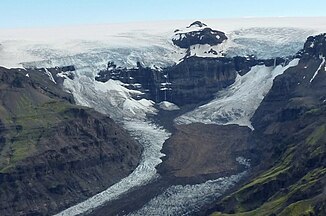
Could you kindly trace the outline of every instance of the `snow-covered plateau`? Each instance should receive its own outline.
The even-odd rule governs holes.
[[[110,80],[104,83],[95,80],[97,73],[106,68],[108,61],[112,61],[119,66],[128,68],[135,67],[138,61],[149,67],[164,67],[178,63],[186,54],[186,50],[173,45],[172,40],[175,29],[179,29],[189,25],[193,21],[184,20],[163,22],[119,24],[31,29],[0,29],[0,66],[26,68],[31,67],[46,68],[74,65],[74,80],[65,79],[64,88],[73,94],[77,104],[94,108],[98,111],[109,115],[115,120],[121,123],[143,146],[144,150],[141,162],[134,172],[106,190],[58,214],[59,215],[78,215],[86,212],[120,196],[136,186],[144,185],[158,176],[155,168],[161,161],[162,154],[161,150],[164,142],[171,135],[165,129],[153,123],[147,116],[156,114],[157,110],[153,101],[145,99],[137,100],[133,96],[142,94],[142,92],[125,88],[120,81]],[[302,48],[307,37],[316,34],[326,31],[326,17],[317,17],[313,18],[258,18],[227,19],[201,20],[211,28],[224,32],[229,39],[213,47],[205,45],[196,45],[190,48],[190,55],[206,57],[232,56],[239,55],[244,56],[253,54],[260,58],[269,58],[293,55]],[[180,117],[176,121],[180,123],[198,122],[223,124],[232,123],[251,127],[250,118],[255,110],[269,90],[275,77],[299,62],[295,59],[287,65],[274,67],[254,66],[246,75],[237,77],[235,83],[216,95],[216,99]],[[188,209],[195,210],[197,203],[216,197],[238,181],[245,173],[238,174],[197,185],[180,186],[176,185],[169,188],[162,194],[152,200],[135,214],[149,213],[170,206],[168,214],[183,213],[184,209],[181,205],[194,206]],[[168,102],[157,105],[163,110],[178,110],[177,106]],[[209,49],[214,49],[218,54],[207,53]],[[171,205],[171,202],[180,204],[179,207]],[[55,82],[51,74],[47,71],[50,79]],[[164,204],[157,208],[160,203]]]
[[[173,45],[172,40],[175,30],[184,28],[194,21],[188,20],[172,21],[140,23],[127,23],[100,25],[26,29],[0,29],[0,66],[11,67],[22,67],[25,63],[35,61],[54,61],[59,58],[66,58],[77,55],[81,60],[86,54],[89,59],[93,54],[96,62],[101,55],[106,61],[112,60],[121,66],[131,67],[136,66],[137,61],[143,62],[147,66],[162,66],[178,62],[184,56],[186,51]],[[261,58],[286,56],[292,54],[301,49],[303,43],[309,35],[317,34],[326,31],[326,17],[287,18],[254,18],[201,20],[210,28],[225,32],[229,39],[216,47],[194,46],[191,51],[193,55],[213,57],[217,56],[202,51],[211,48],[227,55],[249,55],[253,54]]]

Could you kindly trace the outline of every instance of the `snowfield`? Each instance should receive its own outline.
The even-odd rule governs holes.
[[[11,67],[22,67],[26,62],[39,61],[45,61],[74,56],[90,55],[101,56],[107,61],[115,61],[118,66],[134,67],[137,61],[143,62],[145,66],[163,66],[179,62],[182,57],[186,55],[186,50],[173,46],[172,41],[175,29],[184,29],[194,20],[184,20],[180,21],[173,21],[138,23],[75,26],[69,27],[22,29],[0,29],[0,66]],[[239,54],[244,55],[254,54],[261,58],[267,57],[286,56],[301,49],[303,43],[309,35],[326,32],[326,17],[309,17],[305,18],[256,18],[224,19],[202,20],[208,27],[225,32],[229,40],[217,47],[198,48],[193,51],[191,55],[216,57],[213,55],[204,53],[212,48],[217,51],[231,56]],[[199,30],[191,28],[189,30]]]

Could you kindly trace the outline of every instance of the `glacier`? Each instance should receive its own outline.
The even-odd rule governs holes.
[[[247,126],[253,130],[253,127],[250,120],[256,110],[265,96],[269,91],[272,86],[273,81],[276,76],[281,74],[290,67],[294,67],[299,63],[299,59],[295,59],[285,66],[279,65],[275,67],[267,67],[263,65],[253,66],[249,72],[242,76],[238,75],[234,83],[217,94],[216,98],[206,104],[199,107],[194,110],[184,114],[175,119],[176,124],[188,124],[198,122],[209,124],[217,124],[222,125],[233,124],[237,124],[241,126]]]
[[[223,193],[233,186],[238,182],[246,175],[247,175],[247,171],[243,171],[237,174],[225,177],[223,177],[213,180],[209,180],[205,182],[200,184],[190,185],[173,185],[168,188],[161,194],[157,196],[152,199],[140,209],[128,215],[129,216],[154,215],[160,215],[164,216],[175,215],[193,215],[197,212],[200,212],[201,207],[208,203],[213,201],[220,197]],[[251,166],[249,160],[239,156],[236,160],[240,164],[244,165],[247,169]]]
[[[59,65],[74,65],[76,69],[73,73],[75,78],[72,80],[66,77],[63,84],[66,91],[72,93],[77,104],[93,108],[100,112],[108,115],[121,124],[143,147],[142,157],[140,163],[134,171],[128,176],[104,191],[92,197],[57,214],[58,216],[73,215],[79,215],[88,212],[97,207],[117,198],[131,189],[137,186],[143,185],[158,177],[158,175],[155,167],[162,162],[161,157],[164,156],[161,151],[164,141],[170,137],[170,133],[163,128],[147,119],[147,115],[155,115],[157,111],[154,107],[154,102],[149,100],[144,99],[136,100],[131,96],[142,94],[140,91],[126,89],[120,81],[110,80],[104,83],[96,81],[95,77],[98,71],[102,69],[105,63],[100,57],[96,58],[94,57],[90,59],[88,55],[79,55],[68,58],[60,58],[52,61],[30,62],[28,66],[35,67],[53,67]],[[59,76],[66,76],[63,72]]]

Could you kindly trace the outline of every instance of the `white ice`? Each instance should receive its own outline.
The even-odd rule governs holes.
[[[155,215],[169,216],[172,215],[193,215],[197,212],[200,212],[200,209],[206,204],[211,202],[215,200],[228,190],[229,188],[233,186],[247,174],[247,171],[244,171],[238,174],[226,177],[222,177],[215,180],[209,180],[201,184],[189,185],[181,186],[183,185],[175,185],[168,188],[161,194],[152,199],[140,209],[128,215],[130,216]],[[238,157],[237,160],[239,163],[244,165],[248,168],[251,166],[248,160],[242,157]]]
[[[267,67],[263,65],[254,66],[248,73],[242,76],[238,75],[234,84],[221,91],[217,94],[215,99],[208,103],[199,107],[198,108],[179,117],[175,121],[179,124],[188,124],[198,122],[209,124],[218,124],[222,125],[233,124],[237,124],[243,126],[247,126],[252,129],[254,129],[251,124],[250,120],[256,110],[265,96],[269,91],[272,86],[273,81],[276,76],[282,74],[285,70],[298,64],[299,59],[295,59],[285,66],[279,65],[275,67]]]

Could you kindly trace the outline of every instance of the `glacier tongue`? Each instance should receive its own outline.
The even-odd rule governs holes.
[[[223,177],[215,180],[211,180],[201,184],[191,185],[176,185],[172,186],[167,189],[161,194],[151,200],[140,209],[128,215],[130,216],[155,215],[167,216],[174,215],[193,215],[201,210],[199,209],[206,204],[215,200],[228,190],[228,189],[236,184],[239,180],[245,176],[247,172],[245,170],[244,172],[234,175],[227,177]]]
[[[144,150],[140,164],[130,175],[123,179],[119,182],[113,185],[106,190],[100,193],[95,195],[87,200],[69,208],[57,214],[57,216],[69,216],[78,215],[89,212],[93,209],[102,205],[107,202],[118,198],[124,193],[137,186],[144,185],[158,176],[155,168],[158,164],[162,162],[160,158],[164,155],[160,151],[165,140],[169,138],[170,134],[168,133],[162,128],[147,121],[135,121],[131,120],[125,122],[125,128],[144,146]]]
[[[213,180],[209,180],[203,183],[192,185],[173,185],[168,188],[161,194],[157,196],[152,199],[140,209],[128,215],[130,216],[153,215],[162,215],[166,216],[173,215],[193,215],[197,212],[200,212],[200,209],[206,204],[211,202],[215,200],[219,197],[238,182],[246,175],[247,175],[247,171],[244,171],[237,174],[225,177],[223,177]],[[250,168],[250,160],[246,159],[242,157],[239,157],[235,160],[240,164],[244,165],[246,168]]]
[[[188,124],[198,122],[209,124],[218,124],[222,125],[233,124],[237,124],[241,126],[247,126],[252,129],[254,129],[251,124],[250,120],[259,105],[272,86],[273,81],[276,76],[282,74],[285,70],[298,64],[299,59],[295,59],[285,66],[279,65],[275,67],[268,67],[261,65],[255,66],[246,74],[242,76],[238,75],[236,79],[235,83],[218,93],[215,99],[208,103],[200,107],[177,118],[176,118],[175,122],[179,124]]]
[[[62,216],[67,215],[77,215],[85,213],[109,201],[116,199],[124,193],[137,186],[143,185],[156,178],[158,175],[155,167],[162,162],[160,158],[164,155],[160,152],[164,142],[171,135],[164,129],[156,125],[146,118],[147,115],[155,115],[156,111],[153,101],[144,99],[137,100],[132,97],[143,93],[125,88],[120,81],[110,80],[105,83],[96,81],[95,77],[98,72],[105,67],[107,63],[105,55],[85,54],[65,58],[52,59],[51,61],[31,62],[27,64],[32,67],[50,67],[72,65],[77,69],[74,72],[74,79],[65,78],[63,85],[65,89],[72,93],[77,104],[93,108],[98,111],[109,115],[115,120],[121,123],[125,129],[129,131],[133,137],[135,137],[144,148],[139,166],[128,176],[110,187],[106,190],[88,199],[57,214]],[[63,73],[58,75],[65,76]]]

